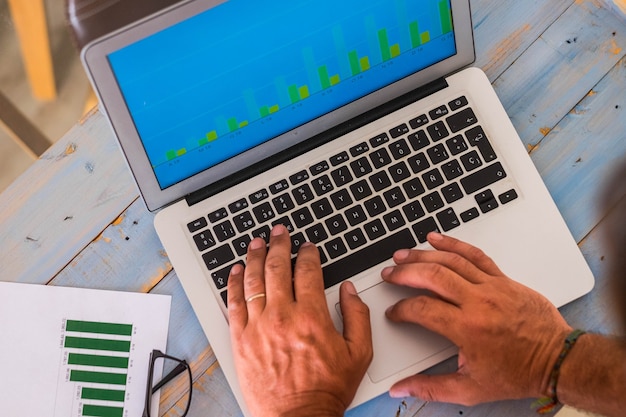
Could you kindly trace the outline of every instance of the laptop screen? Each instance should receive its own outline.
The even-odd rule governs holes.
[[[111,53],[107,57],[159,185],[164,189],[379,89],[456,54],[450,0],[349,0],[265,1],[231,0],[217,6]]]

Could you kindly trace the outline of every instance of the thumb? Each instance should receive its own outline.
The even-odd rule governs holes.
[[[370,361],[373,353],[369,308],[359,297],[354,286],[351,282],[347,281],[342,284],[340,291],[340,305],[343,318],[343,335],[351,350],[358,350],[364,355],[368,356]]]
[[[476,403],[481,394],[478,385],[474,381],[467,377],[458,373],[453,374],[439,375],[415,375],[395,383],[389,390],[389,394],[392,398],[415,397],[425,401],[453,403],[464,405],[472,405]]]

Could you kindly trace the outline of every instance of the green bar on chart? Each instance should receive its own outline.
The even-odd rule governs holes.
[[[352,76],[355,76],[361,73],[361,68],[358,55],[356,50],[349,52],[348,56],[350,65],[351,72]]]
[[[117,390],[103,389],[91,388],[83,387],[81,391],[81,398],[89,400],[113,401],[124,402],[125,398],[125,390]]]
[[[301,99],[305,99],[309,97],[310,96],[310,92],[308,86],[304,85],[299,88],[299,95]]]
[[[92,333],[129,336],[132,335],[132,325],[124,324],[105,323],[71,320],[67,320],[66,325],[66,331]]]
[[[227,119],[227,124],[230,132],[234,132],[235,131],[239,128],[239,124],[236,118],[234,117]]]
[[[76,337],[66,336],[64,347],[69,348],[85,349],[122,352],[130,352],[130,341],[111,340],[101,339],[82,338]],[[179,157],[184,149],[176,153]]]
[[[388,37],[386,29],[382,29],[378,31],[378,34],[379,44],[383,62],[387,61],[391,59],[390,48]]]
[[[299,94],[297,85],[290,85],[288,88],[289,97],[292,105],[300,101],[300,96]]]
[[[322,88],[322,89],[326,89],[331,87],[331,83],[330,78],[327,67],[326,66],[322,66],[318,68],[318,73],[320,80]]]
[[[417,21],[410,23],[409,28],[412,48],[420,47],[421,43],[421,39],[419,31],[419,25]]]
[[[245,127],[249,125],[249,123],[246,119],[246,121],[242,121],[239,125],[239,128],[241,128]]]
[[[207,132],[206,139],[209,141],[207,142],[211,142],[214,141],[218,139],[218,135],[216,131],[215,130],[208,133]]]
[[[186,154],[187,152],[186,148],[182,148],[177,151],[177,156],[182,156]]]
[[[87,417],[123,417],[123,408],[117,407],[112,407],[95,405],[85,404],[83,407],[82,416]]]
[[[166,157],[168,161],[170,161],[176,158],[176,152],[172,150],[166,152]]]
[[[360,66],[362,71],[366,71],[370,69],[371,67],[369,59],[367,56],[360,58]]]
[[[442,34],[446,34],[452,31],[452,20],[450,8],[447,0],[443,0],[439,2],[439,9],[441,21]]]
[[[336,75],[334,75],[330,78],[331,86],[334,86],[340,83],[340,77],[337,73]]]
[[[269,109],[270,114],[272,114],[278,112],[280,109],[279,105],[273,105],[275,106],[271,106]]]
[[[262,118],[265,117],[269,116],[270,112],[269,107],[267,106],[262,106],[259,110],[260,114]]]
[[[390,54],[392,58],[394,58],[398,57],[401,53],[400,45],[399,44],[395,44],[390,47]]]
[[[430,36],[430,32],[426,31],[421,34],[421,40],[422,44],[426,44],[427,43],[431,40]]]
[[[68,357],[68,364],[73,365],[80,365],[102,367],[127,369],[129,364],[129,357],[111,356],[90,355],[86,354],[70,353]]]
[[[119,385],[126,385],[126,374],[110,373],[98,372],[75,370],[71,370],[70,375],[70,381],[75,382],[93,383],[97,383]]]

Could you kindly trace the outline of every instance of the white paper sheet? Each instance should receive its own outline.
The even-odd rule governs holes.
[[[94,290],[0,282],[0,395],[3,399],[3,415],[31,417],[138,417],[143,411],[150,351],[155,348],[165,352],[170,311],[171,296]]]

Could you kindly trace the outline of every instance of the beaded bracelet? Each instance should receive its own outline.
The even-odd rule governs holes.
[[[554,366],[551,373],[548,387],[550,393],[550,397],[542,397],[533,403],[533,408],[536,408],[537,413],[542,414],[546,414],[552,412],[559,403],[557,395],[557,385],[561,367],[564,360],[575,344],[581,335],[585,334],[584,330],[576,329],[566,337],[563,348],[560,353]]]

